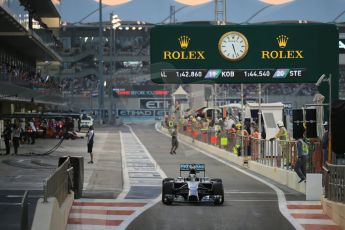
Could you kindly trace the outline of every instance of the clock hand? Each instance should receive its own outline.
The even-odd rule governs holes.
[[[237,54],[233,43],[232,45],[233,49],[236,55],[237,56],[239,55]]]

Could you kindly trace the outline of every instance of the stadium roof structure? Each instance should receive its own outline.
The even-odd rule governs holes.
[[[5,47],[25,57],[39,61],[54,61],[52,60],[60,61],[62,60],[60,56],[54,51],[46,45],[43,42],[39,36],[33,31],[29,31],[16,19],[4,8],[0,6],[0,44]]]
[[[334,0],[330,1],[320,0],[297,0],[281,5],[270,5],[257,0],[228,0],[227,5],[227,22],[232,23],[255,23],[279,21],[299,21],[297,20],[320,22],[329,22],[338,23],[345,22],[345,0]],[[116,6],[105,6],[103,12],[105,21],[109,20],[109,15],[112,11],[119,16],[124,21],[135,21],[139,20],[155,24],[168,23],[170,8],[171,5],[175,6],[177,22],[214,21],[215,17],[214,12],[214,1],[195,6],[182,5],[174,0],[132,0],[128,3]],[[94,11],[84,22],[98,22],[98,3],[93,0],[74,0],[72,1],[62,1],[60,5],[61,16],[63,21],[76,22],[83,18],[90,13]],[[77,12],[74,10],[76,5],[80,5]]]
[[[57,8],[53,3],[51,0],[20,0],[21,4],[25,6],[26,5],[31,7],[39,17],[56,17],[60,18],[60,13],[59,13]]]

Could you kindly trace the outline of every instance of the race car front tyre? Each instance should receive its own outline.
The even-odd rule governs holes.
[[[170,205],[172,203],[173,199],[173,184],[175,183],[168,181],[163,181],[162,194],[162,202],[167,205]]]
[[[224,193],[223,184],[218,182],[214,182],[216,183],[213,183],[212,190],[214,198],[214,204],[216,205],[220,205],[224,203]]]

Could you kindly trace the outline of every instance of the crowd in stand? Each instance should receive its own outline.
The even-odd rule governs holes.
[[[88,90],[97,89],[98,84],[98,80],[95,75],[89,75],[91,76],[77,78],[75,77],[67,77],[61,80],[59,86],[59,87],[62,92],[69,91],[73,93],[74,94],[79,94],[83,91]]]
[[[91,75],[84,77],[67,77],[60,80],[58,78],[49,76],[42,76],[40,72],[26,70],[22,68],[2,62],[0,66],[0,80],[7,81],[34,89],[43,89],[56,90],[56,92],[61,92],[68,91],[78,95],[84,91],[97,89],[98,83],[97,77],[95,75]],[[263,93],[269,95],[285,95],[308,96],[314,95],[317,91],[316,87],[312,84],[263,84],[262,89]],[[154,85],[149,75],[144,73],[149,72],[147,67],[145,68],[119,68],[116,73],[117,76],[112,84],[116,85]],[[217,95],[221,97],[236,96],[240,96],[241,90],[241,86],[238,84],[223,84],[217,86]],[[246,84],[244,87],[244,93],[246,96],[253,97],[257,96],[257,91],[258,89],[256,84]],[[341,77],[339,81],[339,89],[341,94],[345,92],[345,78]],[[107,65],[105,69],[105,74],[109,74],[109,68]],[[137,75],[142,75],[142,78],[138,77]]]
[[[20,80],[25,81],[36,80],[37,76],[36,76],[35,72],[29,71],[27,71],[13,65],[11,65],[5,62],[2,62],[0,66],[1,79],[3,80],[7,80],[11,81]]]
[[[2,61],[0,68],[0,78],[1,80],[15,83],[19,85],[26,86],[33,89],[38,89],[42,88],[49,89],[57,89],[59,88],[58,83],[53,77],[47,76],[41,76],[41,74],[32,70],[26,70],[22,68],[3,62]]]

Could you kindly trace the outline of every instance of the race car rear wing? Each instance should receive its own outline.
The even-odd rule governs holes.
[[[204,172],[204,178],[205,176],[205,164],[203,164],[197,163],[199,164],[191,163],[183,163],[185,164],[180,164],[180,175],[181,177],[181,172],[186,171],[190,172],[190,169],[194,167],[196,170],[196,172]]]

